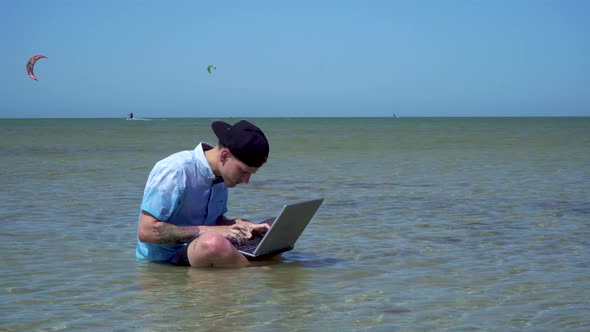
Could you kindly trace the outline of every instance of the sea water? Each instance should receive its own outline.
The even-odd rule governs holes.
[[[148,263],[135,260],[136,229],[143,186],[154,163],[176,151],[192,149],[201,141],[217,143],[210,128],[211,118],[128,121],[121,119],[0,119],[0,313],[0,331],[59,330],[124,331],[590,331],[590,118],[259,118],[249,119],[264,130],[271,144],[269,162],[252,177],[250,183],[230,190],[229,216],[259,220],[276,214],[284,203],[319,197],[326,199],[292,251],[284,254],[283,260],[269,263],[270,269],[197,269]]]

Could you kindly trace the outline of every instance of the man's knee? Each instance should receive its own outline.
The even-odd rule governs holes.
[[[234,248],[230,241],[218,233],[213,232],[209,232],[200,235],[189,247],[189,259],[191,262],[215,261],[229,257],[231,257],[234,253]]]
[[[213,232],[209,232],[207,233],[201,234],[197,240],[195,249],[201,252],[208,253],[218,253],[226,251],[232,244],[224,237],[221,234]]]
[[[218,233],[210,232],[201,234],[201,235],[189,245],[188,257],[191,266],[196,267],[219,266],[243,266],[248,265],[248,260],[237,251],[230,241]]]

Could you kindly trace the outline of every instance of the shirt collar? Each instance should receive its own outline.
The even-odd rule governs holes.
[[[209,148],[213,148],[213,145],[205,142],[200,142],[194,150],[195,152],[195,156],[198,161],[197,166],[198,170],[208,179],[212,181],[212,182],[216,180],[216,176],[213,172],[205,156],[204,147]]]

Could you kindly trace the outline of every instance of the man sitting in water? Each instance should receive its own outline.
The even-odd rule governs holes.
[[[233,125],[220,121],[212,122],[212,128],[219,140],[217,147],[202,142],[193,150],[178,152],[156,163],[149,176],[144,191],[138,226],[138,241],[136,249],[136,257],[147,260],[195,267],[226,266],[242,267],[250,264],[247,258],[240,253],[230,241],[241,242],[250,238],[255,233],[263,234],[270,228],[268,223],[257,224],[245,219],[228,219],[224,215],[227,211],[228,189],[249,181],[251,176],[268,160],[269,144],[263,132],[250,122],[243,120]]]

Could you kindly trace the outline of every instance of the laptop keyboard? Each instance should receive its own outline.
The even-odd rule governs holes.
[[[250,239],[240,244],[239,244],[235,241],[231,241],[232,243],[238,250],[251,253],[256,249],[258,245],[261,241],[263,237],[254,237]]]

